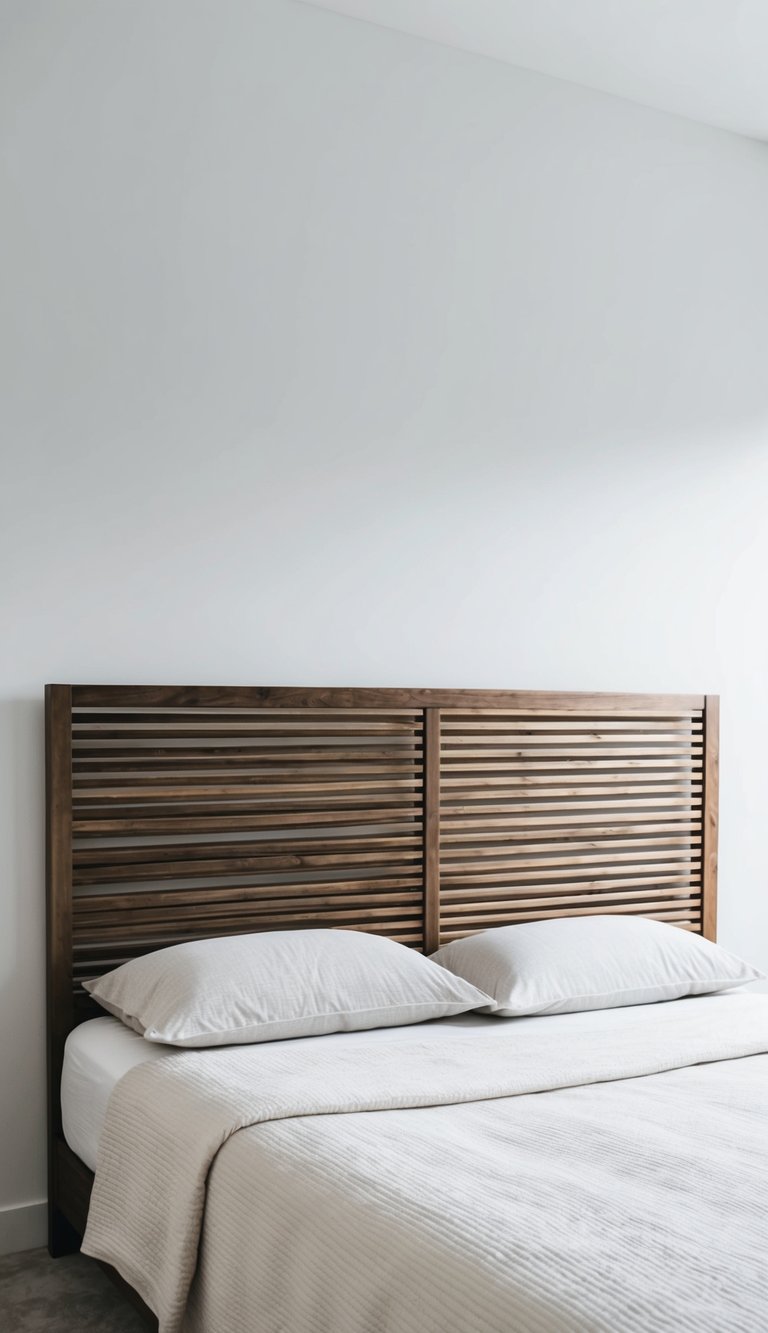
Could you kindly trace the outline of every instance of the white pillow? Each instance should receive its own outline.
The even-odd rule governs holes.
[[[460,1013],[488,1004],[490,998],[411,949],[376,935],[348,930],[320,929],[276,932],[207,939],[174,946],[138,957],[85,986],[100,1005],[150,1041],[185,1047],[202,1047],[259,1042],[413,1023]]]
[[[609,915],[577,918],[562,918],[496,928],[448,944],[433,955],[433,961],[487,993],[494,1001],[493,1013],[504,1017],[571,1012],[643,1004],[715,992],[764,978],[762,973],[700,936],[665,923],[641,917]]]

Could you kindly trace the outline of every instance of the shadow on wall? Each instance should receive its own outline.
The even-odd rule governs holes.
[[[41,690],[39,699],[0,700],[0,936],[0,1055],[4,1070],[0,1083],[0,1117],[4,1141],[12,1149],[0,1156],[0,1202],[36,1200],[45,1196],[45,1144],[41,1102],[45,1063],[45,992],[40,980],[44,975],[45,929],[44,838],[44,708]],[[39,1161],[36,1183],[30,1180],[28,1162]]]

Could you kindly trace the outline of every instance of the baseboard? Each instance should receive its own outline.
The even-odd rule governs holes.
[[[47,1205],[44,1201],[9,1207],[0,1208],[0,1255],[10,1254],[40,1247],[46,1245],[47,1229]]]

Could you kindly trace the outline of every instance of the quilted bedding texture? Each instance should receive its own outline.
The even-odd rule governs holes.
[[[487,1031],[431,1023],[403,1031],[388,1060],[366,1033],[201,1052],[189,1051],[130,1071],[113,1092],[101,1144],[84,1251],[114,1265],[158,1314],[161,1333],[507,1333],[656,1333],[757,1333],[768,1328],[768,996],[717,996],[647,1007],[641,1021],[578,1024],[488,1020]]]

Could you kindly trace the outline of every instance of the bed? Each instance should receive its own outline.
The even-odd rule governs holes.
[[[122,1273],[161,1315],[161,1327],[194,1333],[455,1330],[757,1329],[768,1323],[765,1210],[768,1008],[762,996],[732,994],[556,1017],[502,1020],[477,1014],[403,1027],[206,1052],[154,1047],[93,1006],[82,984],[124,960],[182,941],[244,932],[333,926],[377,933],[425,952],[493,926],[599,913],[651,917],[713,940],[716,920],[717,701],[714,697],[546,694],[525,692],[49,686],[47,696],[50,1144],[50,1249],[55,1254],[77,1246],[85,1229],[98,1151],[136,1181],[133,1216],[118,1215],[105,1188],[93,1197],[104,1226],[136,1232],[140,1268]],[[169,1191],[151,1189],[159,1153],[168,1166]],[[131,1129],[128,1089],[142,1124]]]

